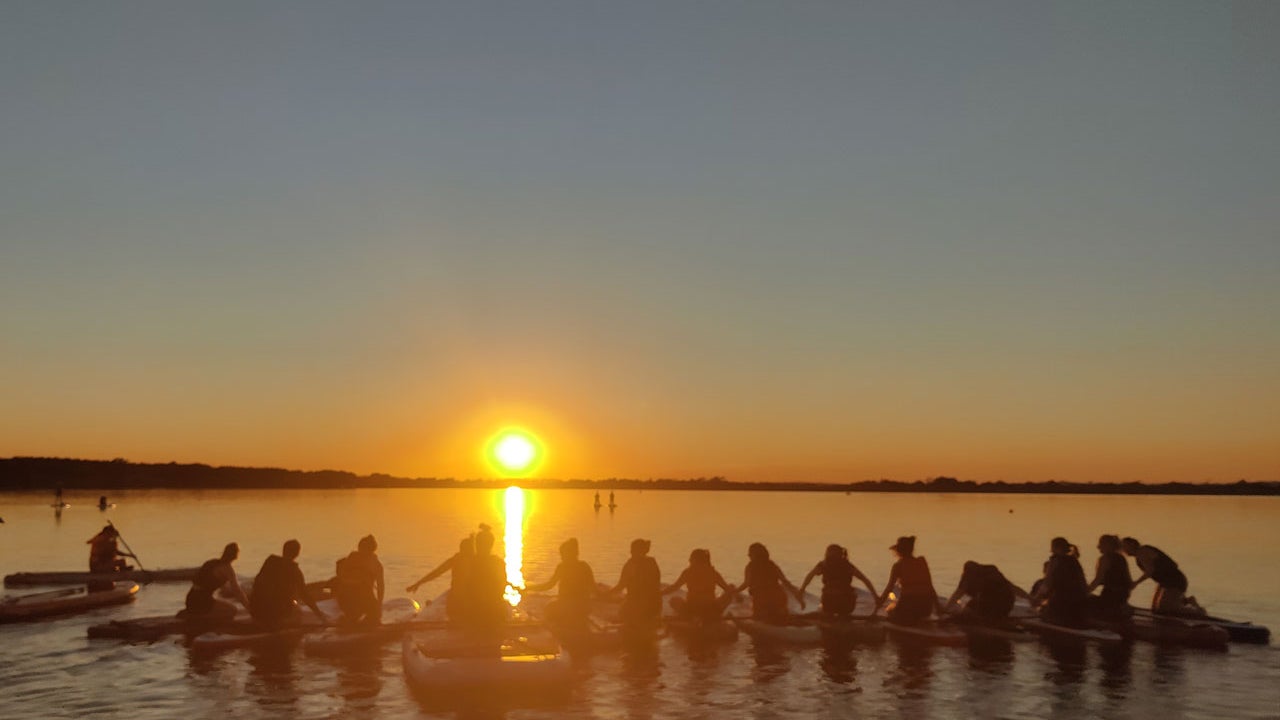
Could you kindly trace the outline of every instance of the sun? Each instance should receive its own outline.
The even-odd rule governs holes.
[[[518,428],[507,428],[496,434],[489,442],[486,455],[491,465],[504,476],[519,476],[526,475],[536,470],[543,454],[540,442],[531,432]]]

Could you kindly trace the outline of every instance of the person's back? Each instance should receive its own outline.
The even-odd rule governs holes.
[[[575,611],[588,612],[590,605],[591,599],[596,591],[594,575],[589,564],[581,560],[565,561],[561,564],[558,596],[561,602]]]
[[[268,624],[278,623],[294,613],[296,609],[294,579],[295,564],[281,556],[272,554],[266,559],[255,577],[250,598],[250,612],[254,620]]]
[[[376,554],[376,540],[370,535],[360,540],[358,549],[339,561],[336,570],[336,598],[346,621],[354,623],[361,623],[378,624],[381,618],[381,600],[383,592],[383,568]]]
[[[1073,554],[1056,553],[1050,557],[1046,570],[1044,588],[1045,602],[1041,614],[1044,619],[1053,623],[1073,627],[1082,627],[1088,612],[1089,598],[1088,585],[1082,568],[1078,560]]]
[[[622,568],[619,586],[625,593],[620,613],[620,617],[624,625],[649,626],[661,616],[661,571],[655,559],[647,555],[650,545],[649,540],[637,539],[631,543],[631,555]]]

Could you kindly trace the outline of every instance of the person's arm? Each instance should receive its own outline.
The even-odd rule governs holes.
[[[416,591],[421,585],[435,579],[451,569],[454,565],[458,556],[454,555],[443,562],[440,565],[417,581],[406,588],[406,591],[411,593]]]
[[[877,602],[877,609],[881,606],[885,604],[897,581],[899,570],[898,563],[897,562],[891,567],[891,572],[884,589]]]
[[[688,569],[682,571],[676,582],[662,589],[660,594],[666,595],[677,591],[687,583],[687,579]]]
[[[544,583],[526,584],[524,590],[528,592],[543,592],[552,588],[560,581],[562,564],[557,566],[550,579]]]
[[[1102,584],[1106,569],[1110,561],[1110,557],[1106,555],[1101,555],[1098,560],[1095,567],[1095,576],[1088,586],[1087,590],[1091,592]]]
[[[224,566],[222,576],[224,580],[223,586],[229,589],[233,598],[239,601],[244,608],[248,610],[250,605],[249,598],[240,585],[234,569],[228,564]]]
[[[1142,560],[1143,554],[1141,550],[1134,557],[1139,569],[1143,570],[1142,575],[1131,583],[1131,588],[1136,588],[1141,583],[1151,577],[1151,573],[1146,568]],[[1153,566],[1154,566],[1154,563],[1149,563]]]
[[[855,566],[852,566],[852,571],[853,577],[862,581],[870,593],[872,597],[879,597],[870,580],[870,579]]]
[[[789,580],[779,566],[775,562],[775,567],[777,570],[778,577],[784,586],[792,590],[793,593],[798,592],[798,588]]]
[[[803,597],[804,591],[815,576],[821,574],[823,564],[819,561],[814,567],[805,577],[796,592],[797,599],[800,600],[802,608],[804,604]]]
[[[306,606],[310,608],[321,621],[327,623],[328,619],[327,615],[321,611],[307,590],[304,576],[301,570],[295,563],[293,568],[294,582],[294,592],[295,598],[300,597]]]
[[[377,573],[375,581],[375,585],[377,598],[380,604],[384,601],[385,593],[385,570],[379,560],[377,567]]]

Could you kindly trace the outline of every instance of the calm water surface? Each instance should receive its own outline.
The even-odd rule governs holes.
[[[771,647],[742,636],[736,643],[707,647],[664,638],[652,655],[615,654],[576,660],[572,697],[550,708],[476,707],[442,711],[420,705],[404,685],[398,646],[390,643],[379,656],[341,660],[312,658],[301,652],[238,650],[207,658],[195,657],[177,640],[137,645],[86,639],[86,627],[111,619],[168,614],[180,608],[186,586],[155,584],[129,606],[40,623],[0,626],[0,717],[125,717],[142,719],[224,717],[360,717],[473,716],[602,718],[735,717],[1280,718],[1280,648],[1234,645],[1226,653],[1160,648],[1145,644],[1113,649],[1027,644],[925,649],[896,643],[841,649]],[[530,491],[524,524],[523,573],[531,583],[550,576],[561,540],[576,535],[599,580],[613,583],[633,537],[649,537],[666,581],[675,579],[692,547],[708,547],[717,566],[731,582],[740,581],[748,543],[762,540],[791,579],[798,583],[831,541],[847,545],[854,562],[882,586],[893,558],[887,548],[898,535],[917,534],[917,551],[928,557],[939,592],[949,595],[967,558],[998,564],[1012,580],[1027,587],[1038,575],[1051,536],[1064,535],[1081,547],[1087,572],[1091,572],[1097,535],[1106,532],[1135,536],[1172,554],[1191,579],[1191,592],[1216,614],[1254,620],[1280,631],[1280,498],[1230,498],[662,492],[619,492],[617,512],[594,512],[588,491]],[[377,536],[392,596],[450,554],[459,538],[486,521],[502,536],[502,493],[476,490],[354,490],[348,491],[120,492],[111,497],[119,506],[102,513],[94,506],[98,493],[68,496],[73,506],[55,519],[48,494],[0,494],[0,572],[81,568],[87,561],[86,542],[110,517],[147,567],[189,566],[214,556],[228,540],[241,543],[240,575],[252,577],[263,558],[292,536],[303,542],[301,565],[310,580],[330,577],[334,562],[370,531]],[[419,595],[431,597],[446,586],[440,580]],[[1139,589],[1134,602],[1148,602],[1150,584]]]

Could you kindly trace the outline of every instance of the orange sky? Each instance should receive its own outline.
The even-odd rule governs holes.
[[[503,424],[525,425],[545,440],[547,477],[726,477],[737,480],[911,480],[945,474],[975,480],[1220,481],[1280,479],[1280,244],[1274,188],[1280,187],[1279,17],[1260,8],[1168,2],[1157,16],[1128,6],[1039,5],[999,9],[941,3],[929,13],[855,4],[721,13],[706,7],[637,6],[556,18],[460,7],[444,16],[413,4],[352,19],[335,8],[297,16],[280,7],[183,7],[161,17],[113,6],[94,12],[35,2],[9,12],[0,33],[5,124],[0,133],[0,454],[212,463],[460,478],[484,475],[483,442]]]

